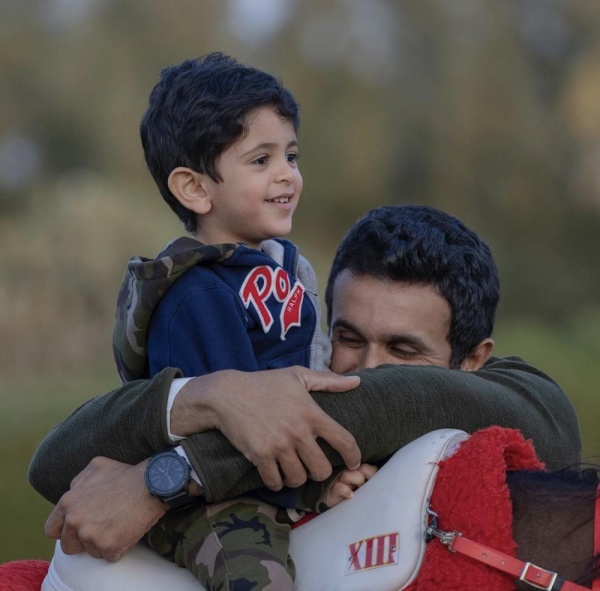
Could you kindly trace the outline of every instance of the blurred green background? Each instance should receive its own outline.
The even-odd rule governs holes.
[[[500,266],[503,289],[495,336],[499,354],[518,354],[550,373],[572,397],[581,418],[586,460],[600,460],[597,394],[600,382],[600,274],[597,261],[600,213],[600,4],[596,0],[168,0],[1,0],[0,9],[0,393],[3,411],[0,426],[0,502],[4,534],[0,542],[0,562],[20,558],[49,558],[53,547],[41,531],[50,506],[30,488],[25,477],[28,461],[43,435],[79,403],[119,384],[110,353],[114,302],[126,262],[132,254],[154,255],[167,240],[184,232],[163,202],[145,169],[138,137],[138,123],[161,67],[219,49],[278,75],[294,92],[302,105],[301,162],[305,188],[291,237],[314,264],[323,286],[337,242],[352,222],[373,205],[407,202],[433,204],[463,219],[489,242]]]

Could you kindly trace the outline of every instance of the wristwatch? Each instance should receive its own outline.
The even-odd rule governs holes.
[[[145,482],[150,493],[160,499],[163,503],[167,504],[170,510],[179,511],[196,504],[197,497],[190,495],[188,488],[190,477],[190,466],[186,459],[173,450],[155,453],[148,462],[145,473]]]

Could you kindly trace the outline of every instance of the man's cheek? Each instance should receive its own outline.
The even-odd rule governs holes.
[[[330,368],[332,371],[339,374],[356,370],[358,366],[357,356],[357,352],[342,345],[335,341],[332,344],[332,352]]]

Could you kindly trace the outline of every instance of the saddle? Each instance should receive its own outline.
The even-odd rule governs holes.
[[[418,575],[425,552],[425,532],[428,520],[426,509],[437,477],[439,462],[449,457],[469,437],[465,432],[454,429],[442,429],[428,433],[399,450],[366,484],[357,490],[351,500],[345,501],[315,518],[292,530],[290,548],[296,567],[295,591],[364,591],[374,589],[381,591],[399,591],[408,586]],[[126,556],[116,563],[95,559],[84,553],[72,556],[65,555],[58,544],[41,591],[159,591],[167,588],[171,591],[202,591],[199,582],[187,571],[159,557],[146,546],[139,544]]]

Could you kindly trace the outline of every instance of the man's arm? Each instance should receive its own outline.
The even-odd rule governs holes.
[[[455,428],[470,432],[493,425],[520,429],[526,438],[532,438],[538,454],[550,471],[581,462],[581,443],[578,420],[573,406],[564,391],[550,378],[521,359],[512,357],[502,359],[492,358],[480,371],[466,372],[429,366],[389,365],[359,372],[361,383],[358,388],[337,396],[325,395],[316,391],[312,395],[317,404],[341,425],[353,434],[361,450],[363,462],[375,462],[388,456],[404,445],[426,433],[439,428]],[[261,480],[250,462],[238,453],[222,434],[213,432],[191,436],[182,444],[204,485],[207,498],[211,503],[242,494],[261,485]],[[320,442],[333,467],[343,466],[338,454],[325,443]]]
[[[541,458],[553,469],[579,462],[581,449],[578,423],[573,407],[564,393],[550,378],[518,359],[493,360],[478,372],[468,373],[431,367],[387,366],[361,373],[361,386],[351,392],[338,395],[313,394],[318,403],[355,434],[366,462],[384,458],[409,441],[435,428],[452,427],[472,431],[494,424],[518,428],[535,443]],[[84,549],[93,555],[115,560],[128,551],[164,512],[165,508],[149,495],[142,478],[145,460],[133,466],[98,457],[74,480],[72,489],[64,495],[48,519],[45,532],[51,537],[60,538],[64,552],[73,553]],[[187,438],[184,444],[195,468],[201,474],[209,502],[245,492],[263,484],[253,464],[237,451],[220,431],[213,430]],[[77,441],[71,441],[71,449],[61,450],[62,424],[53,432],[40,448],[30,468],[30,478],[43,488],[45,476],[50,482],[56,477],[52,469],[70,471],[63,463],[75,454]],[[293,387],[301,393],[308,383],[300,384],[292,369],[268,372],[252,374],[253,381],[263,383],[271,395],[279,396]],[[264,433],[249,416],[242,423],[219,426],[243,443],[240,449],[251,450],[246,441],[262,441],[273,437],[268,428]],[[324,425],[318,412],[302,416],[296,407],[290,433],[280,439],[276,433],[276,452],[296,450],[297,425],[304,427],[314,419]],[[181,400],[189,412],[176,413],[176,429],[182,428],[181,435],[194,432],[194,396],[192,387]],[[161,398],[167,396],[153,383],[136,386]],[[343,464],[339,454],[322,442],[327,456],[336,465]],[[261,407],[256,419],[269,422],[272,405]],[[102,409],[105,397],[113,405],[117,391],[97,400],[94,405]],[[274,374],[281,379],[280,390],[269,391]],[[130,406],[134,416],[137,397],[133,395]],[[87,427],[95,431],[93,417],[88,417]],[[126,441],[129,433],[116,429]],[[84,416],[91,409],[86,404],[82,409]],[[103,439],[95,433],[90,440]],[[269,462],[276,464],[277,452]],[[320,373],[302,369],[308,375]],[[319,428],[310,435],[319,436]],[[60,456],[57,464],[53,451]],[[194,379],[188,385],[200,384]],[[103,441],[104,450],[110,443]],[[75,473],[80,464],[74,463]],[[86,453],[95,455],[95,449]]]
[[[336,395],[315,392],[311,396],[325,412],[354,435],[362,453],[362,462],[373,462],[386,457],[416,437],[438,428],[451,427],[471,432],[494,424],[521,429],[526,437],[532,438],[539,455],[552,470],[580,461],[581,445],[578,422],[573,406],[561,388],[547,376],[518,358],[493,359],[477,372],[464,372],[428,366],[386,366],[361,372],[361,385],[354,390]],[[29,472],[30,483],[44,496],[54,502],[68,489],[71,481],[94,456],[102,455],[134,465],[168,445],[164,415],[169,386],[175,371],[164,371],[151,382],[136,382],[90,401],[54,429],[42,443],[32,461]],[[225,413],[225,423],[213,425],[224,431],[213,430],[188,437],[183,445],[192,464],[202,481],[209,501],[214,502],[262,486],[262,481],[254,466],[266,452],[246,448],[248,440],[258,445],[269,436],[248,417],[249,408],[242,407]],[[296,448],[298,433],[313,433],[316,414],[311,406],[303,417],[296,406],[287,417],[278,416],[288,388],[303,389],[297,378],[278,369],[282,377],[279,389],[265,393],[278,403],[259,409],[261,425],[290,424],[291,434],[277,444],[287,453]],[[202,387],[202,382],[189,382],[177,413],[174,406],[172,429],[175,434],[187,435],[194,432],[194,400],[199,397],[193,387]],[[343,466],[342,457],[323,441],[318,440],[328,459],[337,467]],[[243,397],[246,385],[230,383],[228,387],[239,387],[236,397]],[[248,374],[258,383],[271,372]],[[228,437],[255,462],[250,461],[228,441]]]
[[[320,437],[337,450],[349,469],[360,465],[360,452],[352,435],[321,410],[308,393],[311,388],[329,392],[342,392],[356,387],[360,381],[357,376],[344,376],[297,367],[248,373],[228,369],[189,380],[177,396],[171,412],[171,433],[182,436],[204,431],[216,434],[219,428],[259,470],[265,481],[275,490],[283,485],[282,470],[287,486],[297,486],[305,481],[308,473],[314,479],[325,479],[331,472],[331,465],[315,440]],[[138,464],[154,453],[174,445],[169,438],[166,422],[169,391],[173,378],[178,376],[177,370],[165,370],[150,380],[140,380],[88,401],[52,430],[39,446],[30,464],[28,476],[32,486],[54,504],[70,488],[72,480],[98,455],[129,464]],[[212,464],[218,464],[218,455],[204,458]]]

